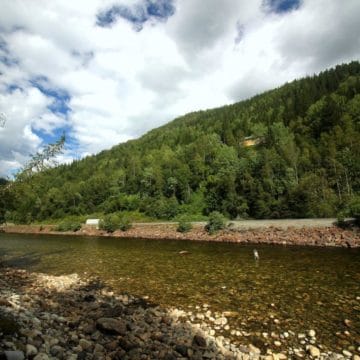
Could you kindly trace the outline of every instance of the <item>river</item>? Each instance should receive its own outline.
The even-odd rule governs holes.
[[[75,273],[82,275],[96,275],[116,290],[149,297],[149,301],[165,306],[172,306],[196,312],[206,303],[212,311],[236,312],[236,316],[229,318],[230,329],[242,331],[240,336],[225,334],[237,342],[252,342],[261,347],[265,341],[262,332],[279,334],[285,331],[299,333],[314,329],[317,334],[317,342],[334,351],[346,348],[356,352],[360,344],[360,249],[272,246],[256,245],[261,260],[254,261],[253,250],[255,246],[234,244],[182,241],[175,241],[40,235],[0,234],[0,260],[6,265],[55,275]],[[179,251],[187,251],[188,255],[180,255]],[[291,345],[291,337],[283,340]]]

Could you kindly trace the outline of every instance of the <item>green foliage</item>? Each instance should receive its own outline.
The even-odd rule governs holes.
[[[173,219],[177,215],[178,211],[178,203],[175,197],[169,199],[164,197],[153,200],[152,198],[146,198],[145,203],[145,214],[149,216],[161,219],[168,220]]]
[[[70,231],[75,232],[81,229],[81,223],[75,222],[61,222],[55,227],[54,231],[65,232]]]
[[[111,215],[106,215],[100,222],[99,227],[101,230],[105,230],[107,232],[111,233],[119,229],[120,225],[120,217],[114,214],[109,214]]]
[[[213,234],[220,230],[224,229],[226,226],[226,220],[224,216],[220,213],[216,211],[210,213],[208,222],[205,227],[205,229],[209,234]]]
[[[178,223],[177,232],[185,233],[190,231],[192,228],[192,224],[189,222],[185,221],[185,219],[181,219]]]
[[[13,182],[0,181],[0,222],[5,219],[19,223],[48,221],[55,223],[63,218],[73,217],[82,218],[88,214],[97,213],[99,218],[106,214],[128,215],[130,221],[147,221],[151,219],[173,220],[186,215],[190,219],[201,220],[214,210],[232,219],[245,218],[332,217],[360,196],[360,62],[351,62],[323,72],[318,75],[298,80],[245,101],[215,109],[190,113],[146,134],[139,139],[115,146],[111,149],[69,164],[49,169],[45,166],[55,151],[61,150],[61,141],[33,158],[35,163],[29,165],[31,177],[19,177]],[[250,138],[253,142],[249,147],[245,140]]]

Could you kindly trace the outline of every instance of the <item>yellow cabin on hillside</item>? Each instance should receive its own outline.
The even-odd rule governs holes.
[[[257,138],[253,136],[248,136],[250,137],[245,137],[243,141],[242,142],[242,146],[247,147],[255,146],[256,145],[260,144],[262,142],[262,138]]]

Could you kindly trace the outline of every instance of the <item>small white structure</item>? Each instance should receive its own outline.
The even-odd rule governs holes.
[[[95,226],[97,230],[99,227],[100,219],[87,219],[86,221],[86,225]]]
[[[255,260],[258,261],[259,259],[259,255],[257,250],[255,248],[253,251]]]

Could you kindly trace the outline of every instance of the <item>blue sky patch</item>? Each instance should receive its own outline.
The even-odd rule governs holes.
[[[115,23],[120,17],[131,23],[136,31],[141,31],[144,25],[147,21],[155,19],[159,21],[167,19],[175,13],[174,0],[159,0],[155,1],[151,0],[146,0],[130,7],[123,5],[114,5],[108,9],[99,13],[97,16],[97,25],[104,27],[109,27]]]
[[[71,131],[71,127],[69,126],[65,126],[54,129],[51,133],[41,130],[43,129],[39,129],[32,127],[32,132],[42,139],[42,140],[44,144],[52,143],[56,142],[65,132],[66,139],[66,143],[68,143],[68,135]]]
[[[238,21],[236,24],[236,36],[234,40],[236,46],[237,45],[242,41],[242,40],[244,36],[245,28],[245,26]]]
[[[11,56],[7,47],[7,43],[5,41],[1,36],[0,39],[0,63],[2,63],[9,67],[12,66],[16,65],[18,64],[18,60]]]
[[[19,86],[15,84],[10,84],[12,85],[8,85],[6,88],[6,92],[8,93],[12,93],[17,90],[21,90],[22,92],[22,88]]]
[[[61,114],[66,116],[70,110],[68,104],[70,100],[70,95],[65,90],[61,89],[55,89],[48,86],[48,80],[45,76],[40,76],[30,80],[31,85],[35,87],[42,92],[45,96],[53,98],[53,102],[47,108],[54,113]]]
[[[297,10],[300,6],[301,4],[301,0],[263,0],[263,4],[270,12],[281,13],[285,13],[293,10]]]

